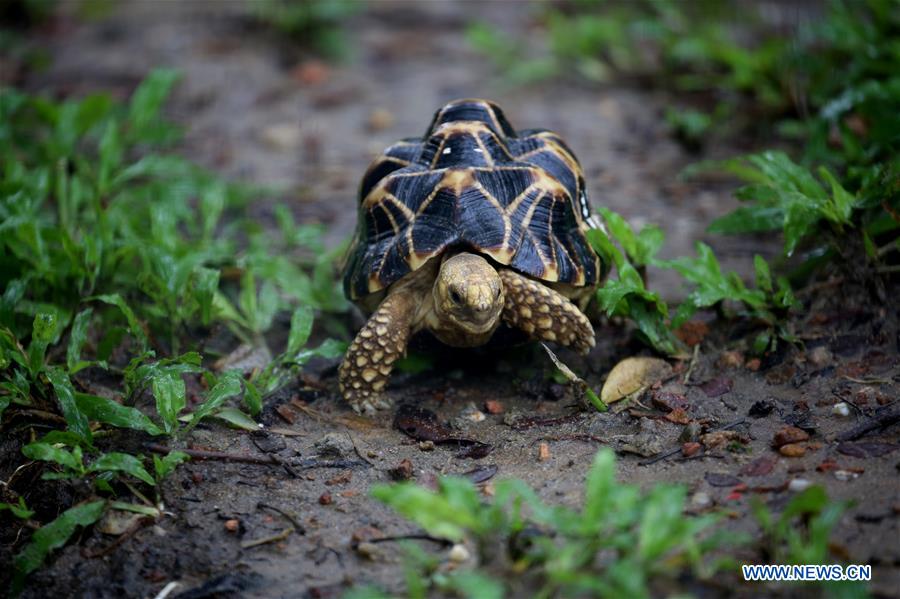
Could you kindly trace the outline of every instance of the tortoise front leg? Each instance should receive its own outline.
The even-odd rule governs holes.
[[[390,407],[390,402],[382,392],[387,383],[395,361],[405,354],[415,307],[407,293],[394,293],[385,298],[353,341],[345,355],[339,371],[339,386],[344,397],[355,411],[369,413]]]
[[[588,319],[569,299],[539,282],[530,279],[508,269],[502,269],[499,273],[504,286],[505,302],[502,317],[504,322],[527,333],[533,338],[545,341],[551,341],[570,347],[585,355],[595,344],[593,328]]]

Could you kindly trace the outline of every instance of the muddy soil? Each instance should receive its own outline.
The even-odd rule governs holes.
[[[712,431],[727,426],[744,443],[707,449],[690,458],[679,452],[649,464],[647,457],[680,448],[684,425],[669,421],[648,401],[617,413],[584,412],[568,390],[543,379],[548,360],[538,351],[440,353],[434,371],[395,377],[389,391],[398,403],[415,403],[460,428],[457,435],[490,444],[491,452],[482,458],[460,457],[457,445],[423,446],[392,426],[393,410],[367,420],[356,417],[338,397],[333,364],[319,364],[313,373],[318,391],[295,390],[272,398],[264,413],[265,432],[252,435],[215,426],[199,427],[190,439],[190,448],[277,458],[273,464],[192,461],[163,484],[167,516],[120,539],[89,530],[31,578],[25,596],[152,597],[172,581],[183,597],[243,596],[252,597],[336,596],[351,584],[374,583],[395,591],[403,587],[397,544],[381,542],[368,558],[353,550],[354,537],[412,534],[417,529],[366,495],[371,485],[392,480],[391,471],[408,459],[416,481],[428,483],[436,476],[496,467],[496,476],[525,479],[547,501],[578,505],[585,473],[599,445],[610,445],[619,452],[619,479],[644,486],[663,480],[687,484],[694,512],[724,506],[735,515],[726,526],[753,531],[748,502],[755,494],[776,509],[788,501],[792,479],[823,484],[832,498],[856,500],[836,529],[835,550],[849,562],[874,565],[873,590],[884,596],[898,596],[900,569],[897,427],[866,434],[864,446],[840,444],[836,438],[896,400],[900,391],[900,342],[896,309],[875,308],[863,290],[838,294],[828,287],[808,295],[810,311],[798,325],[807,347],[755,363],[728,349],[740,346],[743,332],[715,326],[705,337],[686,385],[687,364],[657,391],[683,395],[688,417]],[[672,139],[664,121],[665,95],[614,85],[599,88],[559,82],[512,89],[464,40],[465,25],[474,17],[511,31],[527,31],[531,24],[524,5],[452,2],[417,3],[377,2],[347,23],[349,56],[343,64],[323,66],[304,50],[246,22],[230,4],[129,2],[98,22],[64,19],[42,39],[53,60],[48,70],[25,74],[26,88],[65,95],[105,89],[124,98],[152,67],[173,66],[184,74],[168,110],[187,130],[183,154],[236,180],[279,186],[300,220],[327,224],[331,244],[347,238],[355,223],[355,187],[369,160],[390,141],[423,132],[434,109],[453,97],[486,96],[500,103],[515,127],[551,127],[565,138],[583,162],[593,203],[612,207],[636,225],[656,222],[668,233],[663,257],[690,254],[695,240],[708,241],[722,257],[724,267],[748,272],[751,254],[775,255],[778,245],[765,240],[706,238],[705,225],[734,206],[730,183],[679,181],[683,167],[700,159],[734,154],[737,148],[716,147],[691,155]],[[585,360],[562,351],[559,355],[597,387],[617,360],[639,351],[622,329],[603,324],[595,351]],[[770,447],[776,432],[790,423],[809,432],[802,457],[784,457]],[[651,273],[652,285],[669,298],[680,295],[677,280],[664,273]],[[278,534],[292,525],[296,531],[279,540],[244,549],[241,543]],[[500,412],[476,421],[466,416],[496,401]],[[778,590],[747,585],[736,588],[747,596]],[[853,402],[847,417],[831,413],[838,401]],[[708,587],[713,596],[732,594],[736,587]],[[539,443],[547,443],[550,455],[539,461]],[[422,550],[447,553],[439,546],[423,542]],[[266,220],[270,207],[260,204],[260,217]],[[748,548],[747,562],[759,557]]]

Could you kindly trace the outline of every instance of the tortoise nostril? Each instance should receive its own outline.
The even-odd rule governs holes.
[[[453,288],[450,291],[450,296],[452,301],[457,304],[461,304],[462,302],[462,297],[460,293],[457,289]]]

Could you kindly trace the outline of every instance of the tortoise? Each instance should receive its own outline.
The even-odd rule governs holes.
[[[358,226],[343,276],[344,294],[371,315],[346,352],[338,374],[341,393],[356,411],[370,412],[390,406],[384,390],[395,361],[404,355],[411,335],[426,328],[442,343],[460,348],[486,344],[501,324],[522,331],[532,339],[555,342],[585,354],[594,344],[593,326],[582,312],[607,269],[587,241],[585,231],[598,225],[592,220],[582,170],[572,150],[554,133],[536,128],[517,135],[498,106],[487,100],[465,99],[450,102],[437,111],[424,138],[408,138],[391,145],[370,166],[360,182]]]

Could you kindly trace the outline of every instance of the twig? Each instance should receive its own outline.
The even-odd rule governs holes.
[[[603,439],[591,434],[568,434],[570,435],[550,436],[540,436],[531,443],[532,446],[539,441],[548,441],[552,442],[565,441],[573,441],[594,442],[602,444],[607,442]]]
[[[57,414],[43,410],[35,409],[17,409],[15,410],[10,410],[9,414],[14,414],[28,416],[32,416],[36,418],[62,424],[66,423],[65,418]]]
[[[246,454],[240,454],[208,450],[188,449],[181,449],[181,451],[194,459],[205,460],[210,460],[268,465],[280,465],[280,462],[275,457],[270,454],[263,456],[258,456]],[[163,445],[148,443],[144,447],[152,452],[165,455],[169,453],[173,450]]]
[[[391,542],[405,540],[423,540],[437,543],[445,547],[453,545],[451,541],[425,534],[408,534],[406,535],[401,535],[371,539],[369,542],[374,543]]]
[[[868,421],[838,434],[835,438],[836,441],[851,441],[859,438],[874,430],[884,428],[900,421],[900,409],[895,409],[881,414],[877,414]]]
[[[289,521],[300,535],[305,535],[307,530],[297,521],[293,515],[279,508],[262,502],[256,504],[258,509],[268,509],[276,512]]]
[[[207,450],[183,449],[182,451],[191,457],[200,460],[212,460],[267,465],[281,466],[294,476],[299,478],[299,473],[295,472],[295,468],[305,469],[322,468],[351,468],[367,464],[363,462],[352,460],[345,460],[323,461],[315,459],[306,459],[293,463],[289,463],[271,454],[265,456],[231,453]],[[173,450],[163,445],[148,443],[143,447],[155,453],[166,454]]]
[[[682,451],[680,445],[679,447],[664,453],[652,457],[646,460],[639,462],[638,465],[643,466],[651,465],[658,462],[666,459]],[[728,430],[736,427],[746,422],[743,418],[723,426],[710,432],[718,432]]]
[[[685,386],[689,383],[690,377],[696,365],[698,358],[700,346],[702,344],[698,343],[698,344],[694,346],[693,353],[688,369],[685,374],[682,382]]]
[[[860,384],[874,385],[875,384],[890,384],[893,382],[891,379],[875,378],[857,378],[845,375],[841,378],[843,378],[852,382]]]
[[[177,581],[170,581],[153,599],[165,599],[179,586],[181,586],[181,583]]]
[[[276,534],[258,539],[250,540],[242,542],[241,545],[242,549],[245,549],[254,547],[272,542],[280,541],[285,539],[296,530],[291,526]]]
[[[890,266],[877,267],[875,270],[878,273],[884,274],[885,273],[891,273],[900,272],[900,265],[894,265]]]

